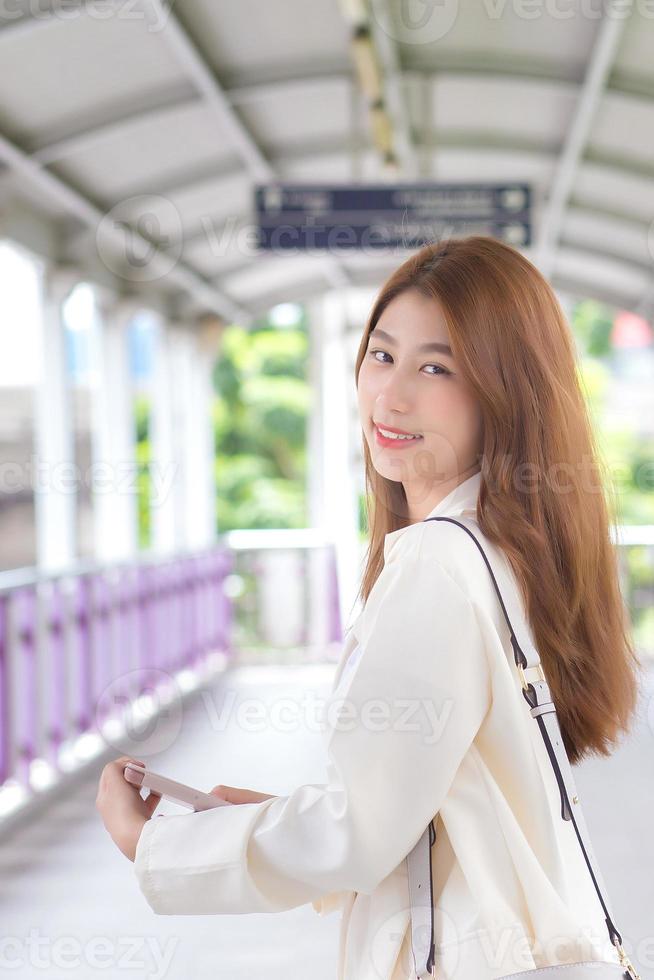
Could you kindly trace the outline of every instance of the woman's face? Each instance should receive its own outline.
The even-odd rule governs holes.
[[[370,335],[358,379],[358,401],[361,423],[375,469],[385,478],[403,483],[411,520],[421,520],[457,485],[480,469],[479,456],[482,450],[482,419],[478,403],[465,383],[451,354],[432,345],[445,345],[449,350],[449,337],[440,303],[411,288],[398,296],[387,306]],[[383,438],[377,427],[406,431],[417,438],[404,440]]]

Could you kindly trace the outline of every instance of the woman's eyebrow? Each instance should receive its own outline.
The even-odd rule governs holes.
[[[452,350],[448,344],[437,342],[430,342],[416,346],[417,351],[422,352],[436,351],[447,355],[453,358]],[[380,328],[375,327],[369,335],[369,339],[375,336],[382,338],[391,344],[395,344],[394,338]]]

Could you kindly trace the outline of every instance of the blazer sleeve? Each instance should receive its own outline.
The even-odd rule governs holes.
[[[199,812],[152,818],[144,826],[137,845],[134,866],[139,885],[150,907],[158,914],[274,913],[312,902],[317,910],[329,911],[330,902],[321,903],[322,897],[339,898],[347,891],[369,893],[402,862],[440,808],[462,760],[477,733],[491,703],[491,684],[484,634],[471,599],[434,557],[417,554],[386,563],[368,598],[360,624],[361,658],[352,673],[344,697],[332,695],[325,702],[323,719],[326,729],[327,783],[301,785],[290,794],[251,804],[232,805]]]

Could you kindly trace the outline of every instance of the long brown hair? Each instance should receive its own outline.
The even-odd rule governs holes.
[[[356,357],[356,384],[370,333],[390,301],[409,288],[441,303],[459,372],[477,397],[483,420],[483,445],[477,518],[481,531],[504,551],[516,577],[557,712],[566,750],[572,764],[588,754],[609,755],[622,732],[628,731],[638,696],[640,662],[634,648],[628,614],[621,591],[616,547],[610,539],[607,495],[614,492],[599,453],[579,381],[573,337],[554,292],[539,271],[519,251],[491,237],[473,236],[428,244],[403,263],[387,280],[375,301]],[[409,523],[403,485],[377,474],[364,437],[363,441],[369,545],[359,594],[365,601],[383,568],[384,535]]]

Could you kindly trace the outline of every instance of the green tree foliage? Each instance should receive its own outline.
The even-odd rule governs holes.
[[[151,459],[150,424],[150,400],[145,394],[138,394],[134,402],[134,418],[136,437],[138,539],[139,548],[145,549],[151,545],[151,505],[150,501],[151,489],[150,467]]]
[[[620,425],[608,414],[607,401],[614,378],[612,368],[613,353],[610,342],[614,312],[596,301],[586,300],[576,304],[572,318],[572,326],[578,346],[580,379],[592,417],[595,436],[604,471],[612,519],[616,525],[654,525],[654,442],[649,431],[640,429],[633,421]],[[632,545],[618,551],[624,577],[625,597],[629,607],[635,640],[639,649],[654,652],[654,571],[650,546]]]
[[[587,299],[577,303],[574,309],[573,318],[574,332],[576,338],[586,355],[596,358],[606,358],[611,354],[610,337],[613,324],[613,313],[606,305],[594,300]]]
[[[237,325],[230,326],[224,331],[221,352],[214,370],[216,397],[214,407],[214,426],[216,445],[217,525],[220,533],[237,528],[289,528],[306,526],[306,426],[310,403],[310,391],[306,380],[308,349],[307,325],[304,314],[293,328],[276,328],[266,319],[248,331]]]
[[[583,300],[574,307],[571,324],[578,345],[580,379],[594,425],[594,432],[609,484],[609,501],[613,509],[612,519],[619,524],[654,524],[654,489],[652,476],[654,463],[654,443],[649,433],[641,431],[631,423],[620,426],[607,415],[607,401],[613,379],[610,337],[614,313],[607,307],[593,300]]]

